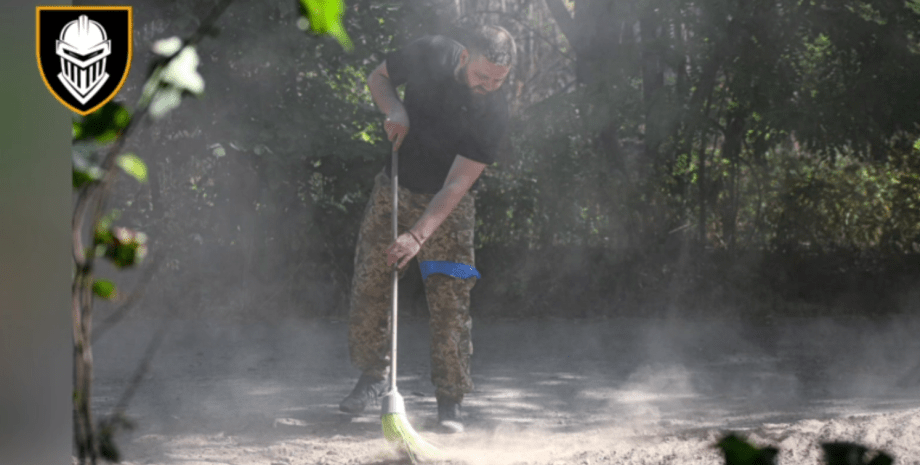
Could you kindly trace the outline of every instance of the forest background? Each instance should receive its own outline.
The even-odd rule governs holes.
[[[785,315],[881,315],[910,311],[920,296],[920,90],[920,1],[764,0],[431,0],[347,1],[343,22],[355,48],[348,52],[332,38],[306,39],[297,26],[297,2],[254,0],[233,3],[219,21],[219,37],[197,45],[205,92],[161,120],[142,127],[125,144],[149,166],[148,183],[121,176],[109,204],[122,212],[118,224],[147,233],[149,250],[162,253],[136,313],[157,315],[177,306],[185,318],[240,317],[270,319],[283,315],[344,319],[357,230],[374,177],[390,155],[380,115],[371,101],[364,77],[392,51],[424,33],[457,36],[458,28],[479,23],[501,24],[516,36],[519,57],[508,79],[513,122],[498,163],[486,170],[477,197],[476,265],[483,277],[472,292],[475,318],[658,316],[673,314],[768,320]],[[154,41],[194,31],[209,2],[134,1],[134,64],[151,62]],[[427,316],[420,274],[414,264],[401,284],[401,310],[411,317]],[[133,71],[116,101],[136,101],[147,76]],[[127,289],[145,273],[144,267],[122,273],[99,271]],[[75,156],[87,155],[99,147],[75,143]]]

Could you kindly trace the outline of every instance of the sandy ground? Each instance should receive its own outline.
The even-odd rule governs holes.
[[[453,437],[431,431],[437,414],[428,365],[427,323],[407,320],[401,324],[399,391],[406,397],[408,416],[414,427],[457,462],[473,464],[720,464],[721,456],[712,446],[726,431],[736,431],[756,443],[780,448],[779,464],[820,464],[819,441],[854,441],[892,454],[898,464],[920,463],[920,385],[918,325],[902,319],[837,321],[798,319],[754,328],[726,322],[626,319],[597,321],[477,322],[474,328],[474,393],[463,403],[468,432]],[[350,391],[358,373],[348,365],[345,323],[288,321],[217,323],[175,321],[127,413],[137,426],[116,436],[127,464],[216,465],[376,464],[404,462],[383,439],[377,406],[357,418],[337,412],[337,403]],[[94,406],[99,415],[109,411],[122,391],[155,328],[158,321],[124,321],[95,345],[96,379]]]

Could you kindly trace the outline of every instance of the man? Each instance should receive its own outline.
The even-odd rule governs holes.
[[[460,409],[464,395],[474,390],[470,375],[471,336],[470,293],[478,275],[474,267],[473,233],[475,224],[474,199],[469,192],[486,166],[493,163],[509,120],[505,92],[498,92],[507,76],[515,56],[515,43],[508,30],[495,26],[481,26],[472,30],[466,47],[444,36],[425,36],[392,53],[368,77],[368,86],[376,104],[386,115],[384,128],[399,157],[399,237],[392,242],[390,161],[376,179],[358,237],[349,321],[349,347],[352,364],[363,372],[354,389],[340,404],[341,411],[357,415],[386,391],[389,366],[389,332],[392,292],[392,266],[398,262],[401,277],[409,261],[416,256],[422,269],[430,316],[432,382],[436,389],[439,423],[446,432],[463,432]],[[405,83],[405,102],[400,102],[395,88]],[[450,266],[437,269],[437,263]]]

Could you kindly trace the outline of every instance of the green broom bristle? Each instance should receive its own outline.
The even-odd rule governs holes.
[[[382,426],[385,438],[395,445],[411,459],[413,463],[429,462],[443,460],[445,457],[443,452],[433,445],[422,438],[413,428],[404,414],[396,413],[390,413],[382,415]]]

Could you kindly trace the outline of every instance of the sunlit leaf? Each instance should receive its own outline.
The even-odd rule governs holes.
[[[200,61],[194,46],[186,46],[181,52],[168,63],[162,74],[161,78],[164,82],[198,95],[204,91],[204,81],[197,71],[197,67]]]
[[[115,284],[113,282],[106,280],[96,280],[93,284],[93,292],[98,296],[109,301],[117,296],[117,292]]]
[[[181,91],[178,89],[169,87],[171,88],[162,88],[154,94],[149,106],[150,115],[155,119],[161,119],[169,112],[179,106],[181,102]]]
[[[182,45],[182,40],[178,37],[175,36],[170,38],[160,40],[154,43],[151,48],[154,53],[166,57],[171,56],[179,50]]]
[[[346,50],[351,51],[353,48],[351,41],[342,24],[341,18],[344,13],[344,4],[343,0],[299,0],[299,4],[301,13],[309,22],[308,26],[316,34],[333,36]],[[299,20],[298,25],[301,29],[305,29],[306,24]]]
[[[147,168],[144,162],[137,156],[131,153],[120,155],[117,159],[117,164],[129,174],[142,183],[147,181]]]
[[[145,84],[142,94],[141,104],[149,103],[148,111],[153,119],[160,119],[180,105],[183,92],[189,92],[199,96],[204,90],[204,80],[197,71],[197,67],[200,61],[194,46],[187,46],[165,64],[152,70],[150,77]],[[175,49],[175,40],[169,39],[158,47],[164,53]]]

